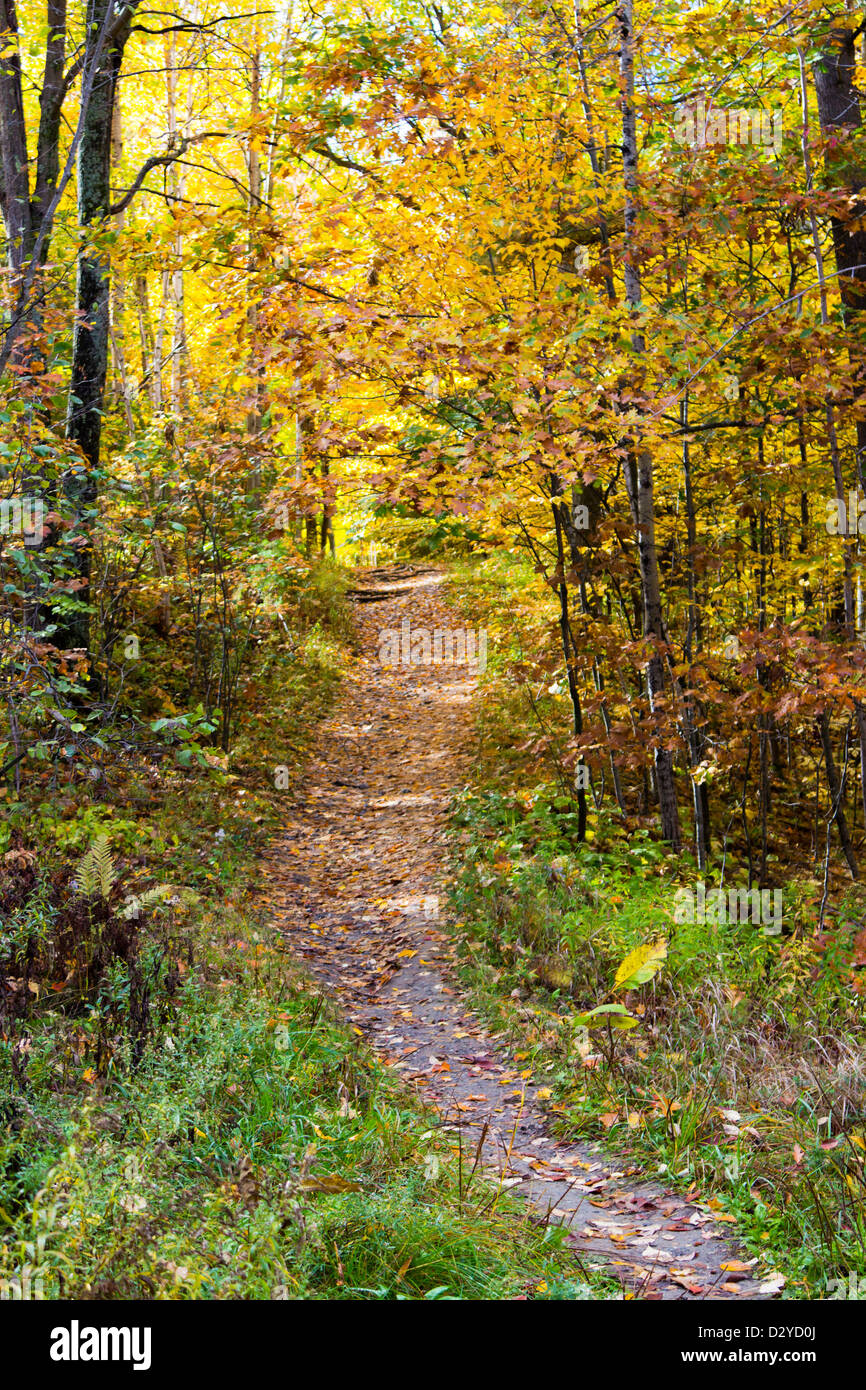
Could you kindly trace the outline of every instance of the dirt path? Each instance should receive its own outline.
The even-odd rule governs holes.
[[[656,1186],[639,1183],[626,1163],[619,1170],[598,1146],[568,1144],[550,1137],[536,1088],[467,1010],[450,967],[450,942],[436,896],[445,861],[441,833],[451,792],[465,782],[471,762],[471,703],[476,681],[467,665],[381,666],[378,659],[381,630],[399,631],[406,617],[414,630],[460,626],[437,596],[440,575],[376,571],[365,579],[356,607],[362,653],[349,673],[344,698],[319,737],[318,754],[305,775],[302,794],[269,865],[279,928],[295,953],[381,1056],[440,1112],[444,1126],[462,1134],[463,1154],[474,1154],[483,1134],[483,1161],[535,1207],[568,1225],[580,1259],[601,1263],[638,1297],[672,1299],[768,1296],[746,1273],[722,1267],[742,1258],[725,1242],[710,1211]]]

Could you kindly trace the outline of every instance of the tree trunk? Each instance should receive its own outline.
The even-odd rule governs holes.
[[[247,310],[248,344],[250,374],[255,383],[253,398],[247,416],[247,432],[255,441],[261,432],[264,412],[265,383],[261,357],[259,287],[257,281],[260,253],[260,234],[259,225],[262,206],[262,172],[259,148],[260,133],[253,127],[248,138],[247,161],[249,186],[248,205],[248,240],[247,255],[249,295]],[[261,51],[257,24],[253,51],[250,57],[250,115],[253,122],[261,117]],[[251,497],[258,502],[262,485],[262,471],[257,445],[254,446],[248,480],[248,485]],[[322,549],[326,538],[326,525],[323,517]]]
[[[183,233],[176,230],[171,249],[172,266],[166,282],[167,294],[171,301],[173,316],[170,362],[170,408],[173,415],[179,418],[183,415],[186,355],[185,287],[183,264]],[[179,142],[177,89],[178,85],[178,69],[175,37],[173,33],[164,40],[169,148],[176,149]],[[184,193],[184,176],[180,164],[172,163],[166,172],[167,206],[178,213]],[[188,94],[187,127],[191,111],[192,87]]]
[[[653,460],[650,451],[630,442],[625,472],[630,505],[635,526],[641,579],[644,636],[653,642],[654,648],[647,667],[647,687],[651,713],[656,715],[664,685],[662,647],[665,642],[655,532]],[[624,227],[624,277],[626,300],[635,312],[641,304],[641,280],[635,254],[635,235],[637,215],[638,157],[634,100],[633,25],[632,0],[622,0],[617,11],[620,33],[620,69],[622,81],[622,142],[625,200]],[[656,744],[654,758],[662,836],[678,851],[680,847],[680,830],[672,754],[662,745],[663,729],[656,719]],[[637,359],[643,357],[646,349],[643,334],[637,329],[632,333],[632,348]]]
[[[562,647],[573,714],[573,730],[575,737],[582,734],[582,715],[576,669],[577,652],[570,623],[568,587],[565,577],[566,560],[563,539],[563,513],[568,511],[567,504],[559,500],[560,494],[555,493],[551,498],[557,549],[558,594],[560,605],[559,623]],[[581,753],[577,765],[578,842],[583,842],[586,836],[587,816],[587,806],[586,791],[582,775],[586,765]]]
[[[844,138],[826,160],[827,173],[846,188],[851,196],[847,220],[832,218],[833,243],[844,314],[849,321],[866,307],[866,198],[858,197],[866,182],[866,171],[847,153]],[[856,85],[855,30],[844,23],[829,32],[825,49],[812,67],[821,129],[824,135],[860,129],[863,121]],[[844,600],[847,635],[853,640],[856,626],[852,580],[853,551],[856,541],[846,537],[841,542],[844,548]],[[844,500],[844,485],[832,403],[826,403],[827,428],[837,501]],[[858,701],[855,707],[861,766],[861,797],[866,818],[866,714]],[[861,486],[866,488],[866,421],[856,420],[856,474]],[[816,223],[812,215],[811,226],[816,265],[820,284],[822,323],[828,319],[823,260]],[[811,172],[807,138],[808,116],[804,61],[800,55],[801,94],[804,110],[804,160],[810,180]],[[861,392],[864,388],[862,353],[852,340],[851,348]]]
[[[102,415],[108,361],[110,276],[107,255],[97,242],[82,245],[77,264],[76,314],[66,436],[78,446],[83,457],[80,465],[66,474],[63,486],[75,512],[77,598],[83,606],[60,624],[54,640],[60,648],[89,651],[89,618],[87,609],[92,550],[90,513],[95,506],[97,494],[96,472],[100,455]],[[84,114],[78,154],[78,220],[83,231],[98,230],[109,211],[113,107],[126,29],[110,45],[106,45],[97,62],[92,88]],[[93,0],[88,9],[87,46],[93,52],[106,19],[110,0]]]
[[[698,597],[695,569],[695,558],[697,546],[697,526],[693,492],[690,447],[687,434],[689,401],[687,392],[681,404],[681,421],[683,429],[682,459],[685,490],[688,552],[687,561],[689,612],[688,626],[684,649],[685,660],[691,665],[695,650],[701,652],[703,645],[703,615]],[[695,845],[699,869],[704,869],[710,850],[710,816],[707,784],[705,780],[699,782],[691,777],[695,829]],[[684,719],[692,771],[699,766],[704,756],[706,741],[698,722],[699,711],[691,693],[683,698]],[[690,692],[695,683],[690,674],[688,683]]]
[[[858,880],[858,868],[850,838],[844,809],[843,794],[844,788],[841,783],[833,755],[829,723],[829,717],[826,712],[819,716],[818,724],[827,775],[831,807],[829,821],[836,821],[842,849],[853,880]]]

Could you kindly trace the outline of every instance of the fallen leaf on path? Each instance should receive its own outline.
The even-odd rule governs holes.
[[[778,1272],[773,1272],[764,1279],[759,1286],[758,1293],[767,1296],[778,1293],[786,1284],[786,1279],[784,1275]]]

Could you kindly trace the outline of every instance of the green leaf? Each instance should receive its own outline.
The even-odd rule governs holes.
[[[576,1020],[577,1024],[589,1028],[597,1027],[609,1023],[615,1028],[621,1031],[626,1031],[638,1026],[639,1021],[622,1004],[602,1004],[589,1011],[578,1016]]]

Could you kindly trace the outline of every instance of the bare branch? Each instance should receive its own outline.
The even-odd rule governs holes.
[[[202,33],[222,23],[233,22],[248,18],[254,18],[258,15],[273,14],[274,12],[262,11],[236,15],[227,15],[219,16],[211,20],[197,22],[183,19],[183,17],[166,12],[140,11],[141,14],[159,14],[163,17],[176,18],[180,21],[176,24],[157,29],[149,29],[140,25],[133,26],[130,32],[141,33],[153,36],[160,36],[174,32],[191,32]]]
[[[148,174],[155,168],[169,166],[181,158],[190,147],[212,138],[226,138],[232,132],[222,131],[207,131],[194,136],[183,136],[177,147],[163,154],[150,157],[140,169],[132,184],[122,198],[108,208],[109,216],[115,216],[124,211],[141,188]]]
[[[382,178],[374,170],[351,159],[337,154],[325,142],[311,147],[311,152],[321,155],[337,166],[350,171],[362,173],[373,180],[376,184],[382,185]],[[418,210],[418,204],[412,197],[392,189],[389,193],[403,205],[414,210]]]

